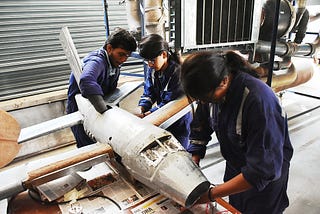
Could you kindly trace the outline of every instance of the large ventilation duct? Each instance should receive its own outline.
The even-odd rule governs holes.
[[[274,91],[277,92],[293,87],[297,86],[304,83],[308,81],[312,78],[314,71],[314,67],[310,61],[301,60],[295,59],[291,64],[288,69],[278,70],[280,71],[275,71],[273,75],[272,80],[271,86]],[[267,80],[266,76],[261,78],[261,79],[266,82]],[[265,72],[268,72],[266,68],[259,67],[262,69],[265,69]]]
[[[163,0],[146,0],[142,1],[136,0],[127,0],[126,3],[127,17],[129,28],[129,30],[135,34],[137,39],[139,40],[141,36],[141,29],[143,24],[141,21],[141,16],[143,13],[144,20],[145,30],[144,34],[147,35],[153,33],[159,34],[165,39],[165,22],[166,18],[163,7]]]
[[[251,63],[261,63],[257,70],[263,81],[267,82],[266,80],[269,73],[269,67],[266,67],[270,61],[271,49],[271,41],[274,24],[275,13],[279,15],[279,20],[277,28],[277,40],[274,54],[278,56],[274,64],[271,86],[275,91],[283,90],[306,82],[312,78],[314,70],[312,64],[313,63],[297,64],[296,59],[292,60],[292,57],[299,56],[310,56],[314,54],[319,47],[320,41],[318,38],[314,43],[306,44],[299,44],[295,42],[286,41],[287,34],[299,23],[301,24],[301,29],[304,29],[305,22],[296,21],[296,16],[301,17],[292,5],[292,2],[287,0],[280,0],[280,10],[278,14],[275,10],[276,0],[265,0],[261,1],[247,0],[207,0],[195,1],[181,0],[181,30],[176,38],[181,39],[176,41],[177,44],[181,45],[183,58],[191,52],[203,49],[214,49],[218,52],[224,50],[238,50],[244,54],[248,53],[248,58]],[[304,10],[306,1],[298,1],[298,11]]]
[[[139,0],[127,0],[126,3],[126,7],[127,19],[128,23],[129,31],[136,34],[139,33],[141,34],[141,24],[140,7],[139,9],[140,5]]]

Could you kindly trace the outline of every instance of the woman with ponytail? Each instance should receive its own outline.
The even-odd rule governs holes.
[[[189,147],[195,161],[204,157],[207,143],[211,140],[211,136],[214,131],[220,144],[220,151],[226,162],[224,178],[224,183],[211,187],[208,192],[199,199],[198,203],[204,203],[219,197],[229,196],[229,203],[242,213],[276,214],[282,213],[289,204],[287,193],[287,186],[290,161],[293,154],[293,148],[290,141],[286,116],[279,103],[278,99],[270,87],[255,76],[255,72],[240,55],[230,51],[222,56],[209,51],[194,53],[185,60],[182,65],[180,78],[186,95],[192,100],[198,100],[198,105],[194,115],[194,119],[191,124],[190,143]]]
[[[147,65],[147,71],[145,76],[144,89],[143,95],[142,95],[138,105],[140,109],[140,113],[136,115],[142,118],[147,115],[150,114],[163,106],[167,103],[183,96],[183,90],[179,80],[180,64],[180,60],[178,55],[170,50],[167,42],[158,34],[150,34],[143,38],[142,39],[139,45],[139,55],[144,58],[144,61]],[[171,125],[167,130],[171,132],[186,150],[188,149],[189,135],[190,131],[191,113],[188,113]]]

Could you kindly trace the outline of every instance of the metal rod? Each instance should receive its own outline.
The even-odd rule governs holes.
[[[288,118],[288,122],[289,121],[303,115],[315,110],[319,108],[320,108],[320,104],[319,106],[317,106],[313,108],[307,110],[295,115]]]
[[[275,6],[274,24],[273,26],[272,35],[271,45],[270,56],[269,69],[267,81],[266,83],[270,86],[271,86],[272,79],[273,73],[273,69],[275,54],[275,50],[277,37],[278,27],[280,3],[280,0],[277,0]]]
[[[145,0],[140,0],[139,3],[140,1],[139,6],[140,15],[141,27],[141,35],[142,37],[145,36],[145,27],[146,29],[145,20]]]
[[[307,94],[299,92],[291,91],[289,89],[289,93],[290,92],[300,95],[312,98],[316,99],[320,99],[320,97]]]
[[[108,13],[108,5],[107,0],[103,0],[104,8],[104,15],[105,27],[106,33],[106,37],[107,39],[110,34],[109,26]]]

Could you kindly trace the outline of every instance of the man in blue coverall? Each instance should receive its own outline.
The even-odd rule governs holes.
[[[102,97],[116,89],[120,73],[120,67],[128,58],[132,52],[136,50],[137,46],[135,39],[129,32],[118,27],[114,32],[110,34],[103,47],[88,54],[82,61],[82,73],[80,79],[79,88],[73,74],[71,73],[68,92],[67,111],[68,114],[72,113],[78,110],[78,107],[75,99],[75,95],[80,93],[92,103],[96,110],[101,114],[108,110]],[[96,142],[87,135],[82,124],[72,126],[71,128],[77,143],[78,148],[94,143]]]

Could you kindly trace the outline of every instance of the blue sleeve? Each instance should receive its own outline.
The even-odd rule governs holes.
[[[172,64],[170,68],[172,72],[171,74],[172,74],[169,79],[167,85],[163,90],[161,93],[161,101],[157,104],[158,105],[154,107],[149,111],[153,112],[160,108],[169,102],[175,100],[184,94],[181,86],[178,74],[179,74],[179,68],[181,67],[176,67],[173,65]]]
[[[152,77],[153,73],[153,69],[148,68],[146,78],[144,82],[144,90],[143,94],[140,99],[139,102],[138,106],[140,106],[144,107],[145,111],[149,111],[150,110],[152,106],[155,101],[155,95],[153,85]]]
[[[210,119],[211,121],[210,112],[210,104],[203,104],[199,102],[195,111],[193,119],[190,125],[191,130],[190,135],[190,144],[187,150],[191,153],[194,154],[200,155],[201,159],[205,156],[206,148],[207,143],[211,140],[211,134],[213,133],[213,129],[211,126]]]
[[[105,65],[104,60],[96,56],[94,56],[84,62],[83,67],[83,71],[80,77],[80,84],[79,82],[81,94],[85,97],[89,95],[99,95],[103,96],[104,94],[102,88],[99,84],[98,82],[98,78],[105,70]]]
[[[269,92],[269,96],[267,92],[263,98],[261,95],[252,95],[248,97],[244,106],[243,117],[243,123],[245,130],[247,130],[245,143],[247,147],[246,154],[246,165],[241,170],[246,180],[258,190],[262,190],[271,182],[277,179],[281,176],[281,172],[283,161],[283,148],[284,144],[287,139],[286,119],[285,114],[280,106],[276,97],[270,94],[272,92]]]

